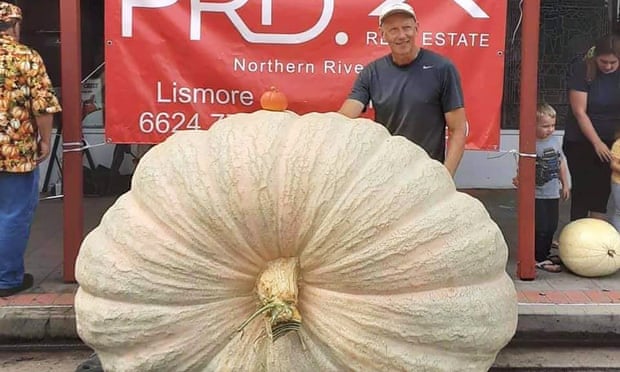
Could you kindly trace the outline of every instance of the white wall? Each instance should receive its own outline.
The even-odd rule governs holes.
[[[458,188],[513,188],[512,183],[512,179],[516,174],[517,164],[516,155],[508,152],[513,150],[518,152],[519,140],[519,130],[502,130],[500,140],[500,151],[466,151],[455,176],[455,181]]]
[[[515,153],[509,153],[512,151],[518,153],[519,147],[519,130],[502,130],[500,140],[500,149],[498,152],[478,151],[466,151],[455,177],[455,182],[458,188],[488,188],[492,189],[513,188],[512,183],[512,179],[516,174],[518,163],[518,158]],[[561,139],[564,133],[563,131],[556,131],[555,135]]]

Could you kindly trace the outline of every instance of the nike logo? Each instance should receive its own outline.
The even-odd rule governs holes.
[[[421,67],[425,70],[430,69],[434,67],[433,65],[424,65]]]

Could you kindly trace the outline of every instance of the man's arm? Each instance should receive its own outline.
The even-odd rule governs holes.
[[[50,152],[51,134],[53,122],[53,114],[44,114],[36,117],[36,121],[40,138],[39,145],[39,151],[37,161],[39,164],[43,161],[49,156]]]
[[[48,157],[50,153],[51,134],[53,122],[53,114],[62,111],[52,87],[52,84],[46,71],[45,65],[39,54],[34,50],[29,59],[30,63],[25,65],[30,66],[33,70],[24,71],[25,75],[33,77],[28,79],[31,96],[32,106],[32,111],[34,115],[38,130],[39,138],[37,163],[40,163]]]
[[[440,101],[447,127],[448,127],[448,138],[447,151],[444,163],[445,166],[453,177],[455,174],[463,155],[466,141],[467,127],[466,116],[464,106],[464,96],[459,72],[453,64],[449,63],[444,67],[441,82],[442,88]]]
[[[354,99],[347,99],[342,105],[338,112],[350,118],[356,118],[360,116],[363,111],[364,106],[361,102]]]
[[[447,152],[444,163],[445,166],[453,177],[455,174],[464,152],[466,140],[466,132],[467,128],[465,110],[464,108],[458,108],[444,114],[448,129],[449,135],[448,139]]]
[[[370,94],[370,71],[368,65],[359,73],[347,98],[342,105],[338,112],[339,113],[350,118],[356,118],[360,116],[371,99]]]

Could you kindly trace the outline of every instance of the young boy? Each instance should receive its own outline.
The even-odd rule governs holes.
[[[538,105],[537,111],[536,134],[536,170],[535,213],[535,251],[536,267],[549,272],[560,272],[561,268],[559,264],[553,262],[549,257],[554,235],[558,225],[559,213],[559,199],[569,199],[570,191],[568,184],[568,169],[562,152],[560,139],[553,136],[556,122],[556,111],[549,104],[543,103]],[[513,182],[518,187],[518,178],[514,177]]]

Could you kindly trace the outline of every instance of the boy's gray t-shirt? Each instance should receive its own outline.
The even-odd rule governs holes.
[[[536,184],[535,197],[538,199],[556,199],[560,198],[560,191],[561,187],[560,176],[560,163],[565,160],[562,152],[560,139],[554,136],[550,136],[545,139],[537,139],[536,144]]]
[[[372,101],[376,121],[382,124],[394,135],[402,135],[425,149],[433,159],[444,161],[446,124],[444,113],[464,107],[464,101],[459,74],[452,62],[438,54],[426,49],[421,49],[414,62],[404,66],[394,64],[390,54],[378,59],[366,66],[357,78],[349,97],[360,102],[366,106]]]

